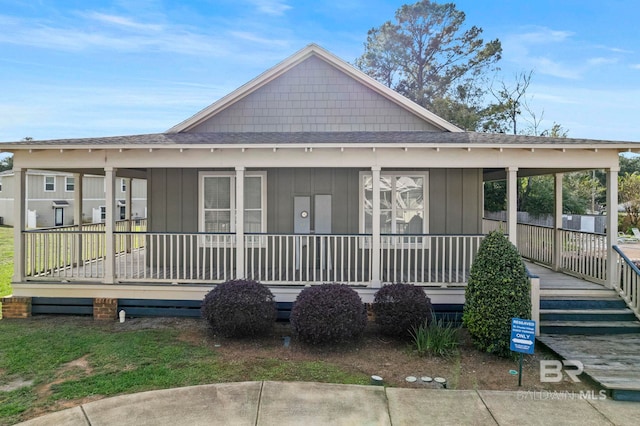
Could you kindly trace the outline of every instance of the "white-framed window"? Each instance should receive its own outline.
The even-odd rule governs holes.
[[[126,192],[127,188],[126,183],[126,179],[124,178],[122,178],[120,182],[121,193],[122,192]]]
[[[44,176],[44,191],[47,192],[54,192],[55,190],[55,176]]]
[[[199,232],[232,233],[236,231],[235,216],[236,197],[235,190],[235,172],[199,172]],[[244,179],[244,233],[266,233],[266,172],[246,171]]]
[[[75,178],[73,177],[68,176],[66,177],[65,178],[65,192],[73,192],[75,189]]]
[[[99,206],[100,212],[100,218],[101,222],[105,222],[106,220],[106,206]]]
[[[380,224],[381,234],[428,234],[428,171],[382,171],[380,177]],[[360,172],[360,194],[359,218],[360,233],[372,233],[373,197],[373,180],[371,172]]]

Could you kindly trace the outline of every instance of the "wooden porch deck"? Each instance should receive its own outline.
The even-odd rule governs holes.
[[[536,275],[540,278],[540,291],[541,297],[550,296],[591,296],[595,297],[602,296],[616,296],[615,291],[607,288],[601,284],[591,282],[565,273],[554,271],[549,268],[529,261],[525,261],[525,265],[531,274]]]

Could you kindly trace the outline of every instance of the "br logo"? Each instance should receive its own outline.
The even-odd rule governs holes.
[[[578,376],[584,371],[583,363],[575,360],[565,360],[561,361],[555,360],[540,360],[540,382],[561,382],[563,378],[563,370],[573,382],[580,382]]]

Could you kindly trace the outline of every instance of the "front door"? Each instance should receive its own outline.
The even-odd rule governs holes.
[[[64,209],[59,207],[55,207],[57,208],[54,208],[54,226],[63,226],[64,220]]]

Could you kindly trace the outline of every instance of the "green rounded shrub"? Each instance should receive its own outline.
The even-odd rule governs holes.
[[[333,343],[351,340],[359,338],[365,329],[367,322],[366,310],[357,292],[346,285],[338,284],[324,284],[317,286],[307,287],[300,292],[292,308],[290,319],[291,326],[297,338],[304,342],[314,344]]]
[[[424,324],[428,325],[432,319],[432,307],[430,299],[427,297],[423,289],[410,284],[399,283],[386,285],[379,289],[376,293],[374,298],[373,309],[375,316],[375,321],[379,328],[381,333],[390,336],[405,338],[410,337],[413,329]]]
[[[510,356],[510,335],[511,319],[515,317],[529,319],[531,310],[530,285],[524,264],[515,246],[499,230],[489,234],[483,239],[471,268],[469,280],[465,293],[465,303],[463,315],[463,323],[467,328],[476,347],[483,351],[503,356]]]
[[[214,332],[226,337],[239,337],[259,335],[267,332],[272,328],[277,316],[277,309],[273,294],[267,287],[255,281],[249,280],[231,280],[218,285],[205,296],[201,308],[202,315],[208,322]]]

